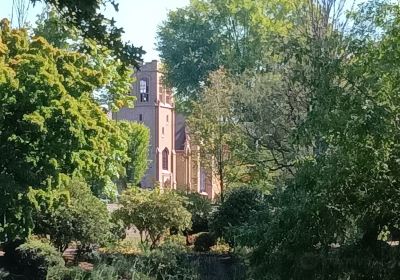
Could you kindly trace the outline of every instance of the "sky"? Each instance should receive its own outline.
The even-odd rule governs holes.
[[[142,46],[147,53],[143,57],[146,62],[154,59],[158,59],[158,53],[155,49],[157,26],[161,24],[167,17],[168,11],[188,5],[190,0],[119,0],[119,12],[115,12],[111,6],[106,8],[103,12],[109,18],[114,17],[118,26],[123,28],[125,32],[123,39],[131,42],[136,46]],[[0,19],[5,18],[11,18],[12,10],[12,4],[13,0],[0,0]],[[43,6],[39,3],[34,7],[30,6],[28,17],[28,21],[33,24],[35,22],[37,14],[41,13]]]

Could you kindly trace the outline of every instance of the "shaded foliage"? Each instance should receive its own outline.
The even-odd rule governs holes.
[[[205,197],[198,193],[190,193],[182,195],[187,198],[184,202],[185,208],[190,212],[191,216],[191,228],[187,231],[192,234],[193,233],[208,231],[208,224],[209,220],[212,210],[212,206],[210,200],[206,197]]]
[[[24,275],[30,279],[39,280],[46,279],[47,272],[50,267],[57,266],[59,267],[64,266],[64,260],[59,252],[45,239],[38,239],[34,237],[30,237],[25,243],[19,246],[16,250],[16,259],[14,260],[17,266],[15,272]]]
[[[225,200],[220,204],[218,208],[213,214],[210,220],[210,231],[217,237],[221,237],[231,245],[235,245],[236,234],[236,230],[240,227],[245,225],[249,220],[250,222],[252,216],[262,209],[264,205],[264,194],[258,188],[250,186],[234,187],[228,192]]]
[[[111,227],[109,214],[105,204],[93,195],[86,183],[82,182],[82,179],[76,178],[71,179],[67,179],[59,184],[58,188],[59,192],[63,192],[66,194],[55,199],[48,199],[48,192],[39,191],[34,194],[35,201],[37,208],[34,212],[34,225],[35,223],[34,233],[50,237],[50,239],[59,251],[63,252],[72,241],[76,241],[79,249],[85,249],[93,245],[103,245],[111,239],[110,232]]]

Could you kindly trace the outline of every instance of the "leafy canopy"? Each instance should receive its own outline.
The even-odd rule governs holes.
[[[133,46],[132,44],[123,42],[122,39],[123,29],[116,26],[114,19],[107,19],[103,14],[99,12],[100,8],[106,6],[106,4],[111,4],[116,11],[118,11],[118,1],[114,0],[87,0],[83,1],[77,0],[29,0],[34,4],[38,2],[43,2],[56,9],[60,16],[69,27],[74,27],[79,30],[83,37],[85,38],[94,40],[98,44],[112,51],[114,56],[123,62],[128,66],[130,65],[138,68],[141,61],[141,56],[145,53],[140,46],[140,48]],[[90,51],[92,46],[86,46],[86,50]]]
[[[90,57],[77,52],[53,47],[42,37],[30,38],[24,29],[11,29],[7,20],[3,20],[0,25],[0,152],[2,159],[0,165],[1,207],[0,214],[3,218],[0,224],[1,236],[7,235],[10,239],[26,236],[32,226],[31,213],[32,208],[28,200],[29,189],[46,189],[50,186],[56,186],[61,174],[71,175],[76,174],[82,176],[87,182],[95,194],[103,196],[114,196],[116,188],[114,181],[125,174],[125,163],[129,161],[126,132],[132,133],[130,125],[122,130],[119,126],[109,119],[94,99],[94,92],[106,86],[111,88],[118,87],[117,91],[121,92],[120,83],[112,84],[115,72],[109,69],[107,64],[94,64]],[[125,91],[129,90],[129,76],[125,74],[124,78]]]
[[[269,1],[263,0],[248,1],[238,0],[229,1],[219,0],[193,0],[187,7],[170,12],[167,19],[159,28],[157,46],[166,71],[165,77],[168,84],[176,88],[178,96],[182,101],[195,100],[200,96],[199,90],[202,84],[206,82],[211,72],[216,70],[223,66],[227,71],[236,74],[241,73],[246,70],[261,70],[266,68],[265,59],[271,44],[271,38],[279,34],[285,34],[292,28],[292,22],[288,20],[291,16],[295,5],[292,1],[280,0]]]
[[[131,67],[126,65],[119,60],[116,60],[111,50],[104,46],[97,44],[94,40],[84,37],[81,30],[68,26],[67,19],[63,17],[53,9],[46,7],[38,17],[35,28],[33,29],[34,35],[43,37],[53,46],[62,49],[84,53],[96,70],[106,69],[108,77],[108,81],[100,88],[95,91],[93,96],[98,103],[110,110],[117,110],[124,106],[132,107],[135,99],[130,93],[129,89],[133,81]],[[88,47],[90,49],[85,51]]]

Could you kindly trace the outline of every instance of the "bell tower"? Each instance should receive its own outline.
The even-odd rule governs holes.
[[[143,64],[140,70],[135,73],[136,80],[132,87],[132,93],[136,98],[134,108],[123,108],[119,111],[113,114],[113,120],[124,120],[141,122],[147,126],[150,130],[149,167],[145,176],[141,183],[143,187],[148,188],[158,185],[162,188],[169,188],[176,189],[176,168],[175,137],[175,106],[171,90],[163,85],[162,78],[162,69],[160,64],[156,59],[150,62]]]

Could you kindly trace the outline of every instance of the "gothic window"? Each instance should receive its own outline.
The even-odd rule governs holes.
[[[162,153],[162,169],[164,170],[168,170],[168,162],[169,152],[167,148],[165,148]]]
[[[141,78],[140,82],[139,83],[140,101],[143,102],[148,102],[149,100],[149,82],[148,78]]]

